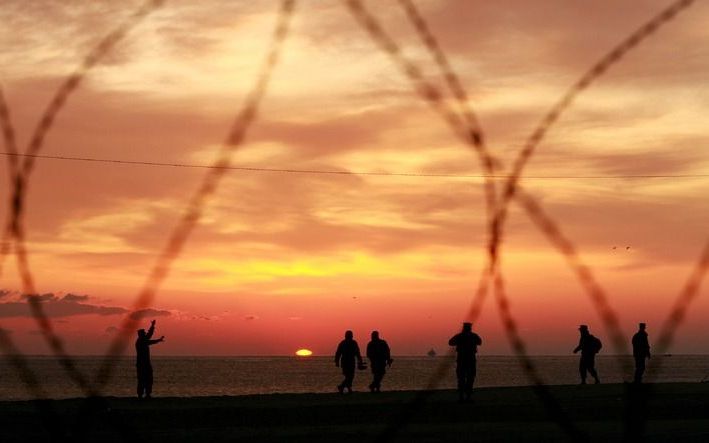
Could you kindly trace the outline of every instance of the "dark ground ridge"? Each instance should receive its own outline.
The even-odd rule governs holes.
[[[123,424],[136,441],[159,441],[184,442],[208,439],[212,441],[358,441],[373,441],[416,395],[417,391],[393,391],[376,394],[356,391],[353,395],[325,394],[280,394],[210,397],[170,397],[139,401],[133,398],[107,397],[77,422],[77,414],[86,399],[50,400],[60,417],[69,441],[126,441],[108,423]],[[624,420],[627,415],[629,393],[649,394],[645,403],[647,414],[644,441],[709,441],[709,383],[667,383],[644,385],[640,388],[625,384],[577,385],[550,386],[550,390],[570,417],[589,437],[590,441],[622,441]],[[460,404],[453,390],[436,390],[398,436],[398,441],[569,441],[550,419],[535,395],[533,387],[476,388],[472,402]],[[0,441],[54,441],[58,438],[47,431],[34,401],[0,401]]]

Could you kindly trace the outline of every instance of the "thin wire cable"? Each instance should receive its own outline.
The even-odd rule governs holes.
[[[75,156],[45,155],[33,155],[38,159],[95,163],[141,166],[198,169],[221,169],[250,172],[331,175],[413,177],[443,178],[480,179],[510,180],[511,175],[507,174],[484,175],[480,174],[434,173],[418,172],[398,172],[376,171],[313,169],[281,168],[246,166],[224,166],[203,164],[147,161]],[[684,178],[688,179],[709,178],[709,174],[616,174],[612,175],[525,175],[524,180],[585,180],[606,179],[610,180],[625,179],[671,179]],[[8,152],[0,152],[0,155],[24,157],[29,154],[12,154]]]
[[[703,254],[703,259],[701,259],[696,272],[694,273],[687,286],[681,295],[680,299],[685,301],[682,309],[684,310],[688,309],[690,303],[698,293],[698,289],[707,267],[707,262],[709,262],[709,250],[709,246],[704,255]],[[675,317],[670,316],[670,320],[673,321],[670,331],[674,332],[681,322],[684,317],[684,312],[680,315],[676,315]],[[693,1],[685,1],[683,2],[678,2],[683,8],[689,5]],[[558,229],[552,222],[551,227],[554,229],[548,229],[545,231],[553,233],[555,230],[558,231]],[[550,221],[542,218],[540,222],[541,225],[549,225]],[[498,279],[496,279],[496,285],[499,283],[501,286],[502,284],[501,274],[497,274]],[[650,31],[650,33],[654,32],[663,22],[661,22],[654,26]],[[480,287],[487,287],[487,282],[481,278]],[[631,47],[637,44],[643,38],[638,38],[638,41],[632,42]],[[550,122],[550,126],[558,118],[561,113],[561,110],[552,122]],[[668,21],[676,15],[676,11],[669,16]],[[18,190],[19,189],[24,190],[20,183],[16,186]],[[507,180],[511,182],[512,181],[510,177],[507,177]],[[541,211],[541,208],[537,207],[537,211]],[[580,273],[583,274],[589,271],[585,271]],[[579,269],[583,269],[582,264],[580,264],[581,268]],[[523,207],[525,202],[522,200]],[[424,94],[428,91],[424,90]],[[517,186],[516,182],[513,186]],[[430,90],[429,93],[434,90]],[[518,176],[516,180],[520,178]],[[563,240],[563,236],[560,238]],[[564,249],[562,246],[560,249]],[[685,295],[689,293],[691,295]],[[601,71],[601,75],[602,73],[604,71]],[[606,67],[604,70],[608,68]],[[500,226],[502,225],[500,222]],[[50,124],[51,127],[51,121]],[[41,140],[40,143],[41,146]],[[428,94],[431,95],[433,94]],[[543,133],[542,136],[543,138]],[[530,155],[531,157],[531,152]],[[590,276],[590,271],[589,274]]]

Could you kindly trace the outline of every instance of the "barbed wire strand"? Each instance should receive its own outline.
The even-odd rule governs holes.
[[[633,49],[663,26],[671,21],[680,13],[692,5],[695,0],[680,0],[675,2],[655,16],[615,47],[590,68],[563,96],[542,119],[540,123],[528,138],[514,163],[510,177],[504,187],[497,213],[493,221],[492,236],[490,248],[495,255],[503,234],[503,229],[509,203],[516,194],[524,168],[545,136],[565,111],[569,109],[577,97],[601,77],[614,65],[619,62]],[[627,345],[617,319],[613,316],[602,314],[606,327],[612,336],[614,346],[619,353],[627,353]],[[541,217],[540,207],[532,202],[529,197],[525,197],[523,205],[528,208],[534,207],[534,217]],[[605,295],[598,292],[593,292],[595,299],[600,303],[604,310],[609,308]]]
[[[380,45],[395,61],[403,66],[403,70],[409,77],[411,81],[422,83],[426,80],[415,78],[415,73],[420,71],[416,68],[412,69],[413,64],[404,58],[399,51],[395,50],[397,46],[378,22],[376,18],[359,1],[349,1],[348,5],[355,6],[351,10],[359,17],[359,21],[369,32],[375,41],[380,41]],[[415,396],[410,405],[402,411],[402,414],[394,419],[378,438],[379,441],[387,441],[395,438],[397,433],[406,425],[418,406],[423,404],[428,395],[425,391]],[[419,22],[415,27],[430,53],[442,52],[426,25],[421,25],[423,18],[415,9],[414,4],[410,3],[407,6],[409,10],[408,17]],[[554,421],[558,421],[562,429],[568,432],[571,438],[575,438],[579,433],[572,422],[563,414],[558,414],[562,409],[558,404],[548,409],[550,416]],[[481,159],[487,173],[494,163],[482,144],[475,145]],[[441,372],[447,372],[447,362],[442,362],[440,367],[429,381],[429,387],[436,387],[440,379],[436,378]],[[477,305],[480,309],[488,288],[485,282],[481,282],[478,293],[480,297]],[[548,405],[549,401],[555,402],[554,398],[547,395],[542,391],[536,390],[544,404]],[[495,201],[494,187],[491,199],[487,199],[488,209],[494,210]],[[422,94],[426,98],[443,97],[439,92],[434,94]],[[419,91],[431,90],[436,91],[435,86],[428,85],[424,88],[418,88]],[[451,71],[450,64],[439,66],[443,71]],[[443,77],[452,78],[459,78],[454,74],[449,73]],[[458,100],[466,95],[454,94]],[[509,330],[508,338],[512,341],[514,338]],[[490,270],[494,276],[495,267],[491,265]],[[439,62],[444,56],[433,57]],[[526,361],[531,365],[531,361],[527,356]],[[505,297],[504,293],[500,293],[500,297]],[[534,374],[530,373],[532,380]],[[483,139],[479,136],[478,141]],[[490,209],[490,205],[494,206]]]
[[[575,254],[570,257],[570,261],[575,264],[575,269],[584,286],[588,288],[593,299],[605,299],[603,292],[594,280],[588,267],[579,262],[579,257]],[[611,62],[616,62],[624,54],[635,46],[645,37],[652,33],[647,31],[648,28],[653,31],[662,24],[670,20],[677,12],[666,13],[666,11],[660,14],[659,19],[654,20],[650,26],[646,26],[638,36],[636,32],[629,40],[632,43],[626,48],[621,44],[620,56],[611,57]],[[381,40],[380,46],[392,54],[394,59],[401,63],[401,58],[395,49],[395,45],[387,41],[387,37],[380,26],[376,23],[374,18],[370,15],[364,17],[361,21],[370,32],[371,35]],[[422,18],[419,14],[411,13],[412,3],[408,3],[409,11],[409,16],[418,22],[417,28],[421,33],[425,33],[424,40],[429,48],[434,47],[434,51],[441,48],[436,44],[430,42],[435,42],[430,32],[426,32],[428,28],[421,26]],[[550,218],[544,216],[539,206],[535,205],[533,214],[539,221],[546,222],[546,228],[553,227],[556,229],[548,229],[543,232],[550,234],[556,233],[560,235],[558,229],[553,224],[549,225]],[[593,79],[601,75],[613,63],[601,62],[593,71],[595,76],[585,76],[581,83],[587,87]],[[612,325],[612,319],[616,317],[607,302],[602,304],[600,309],[603,320]],[[571,101],[567,95],[567,100],[562,102],[563,106],[558,107],[553,114],[554,118],[548,120],[546,131],[569,105]],[[494,270],[500,236],[496,235],[492,242],[490,249],[491,255],[492,267]],[[615,333],[613,338],[614,346],[618,349],[627,348],[624,340],[618,340],[619,334]],[[358,2],[349,2],[350,6],[356,6],[354,12],[362,13],[363,6]],[[570,246],[570,242],[562,237],[556,239],[556,243],[565,246]],[[408,67],[405,71],[408,74],[415,73],[419,70]],[[494,224],[499,235],[500,222]],[[567,247],[560,250],[570,252],[574,250]],[[472,303],[477,307],[470,309],[479,309],[480,303]],[[428,94],[428,96],[434,98],[438,96],[437,94]],[[479,292],[484,298],[485,292]],[[581,91],[576,91],[572,98]],[[529,201],[530,197],[525,198]],[[600,65],[603,69],[598,68]]]
[[[37,154],[43,146],[45,138],[52,127],[57,115],[88,73],[129,31],[149,14],[163,4],[163,0],[148,0],[95,46],[79,67],[60,86],[42,115],[28,145],[24,163],[19,167],[17,156],[8,158],[11,179],[14,183],[7,226],[3,233],[2,248],[0,252],[0,271],[3,262],[10,249],[10,241],[14,244],[15,253],[24,293],[28,295],[27,300],[30,310],[53,354],[58,358],[60,365],[68,376],[89,397],[94,397],[98,394],[93,390],[89,381],[76,366],[72,357],[66,352],[62,339],[57,335],[49,318],[44,312],[40,299],[32,296],[36,291],[26,248],[23,221],[23,210],[27,187]],[[6,355],[12,352],[11,362],[28,388],[32,390],[32,384],[27,380],[37,380],[20,353],[16,353],[10,337],[6,336],[0,342],[0,347]],[[0,123],[3,129],[3,138],[7,149],[11,152],[18,153],[8,108],[3,95],[0,114]],[[135,439],[135,434],[130,432],[124,423],[117,423],[114,418],[111,422],[125,440]],[[52,412],[42,405],[44,413]],[[106,399],[99,401],[105,406]]]
[[[29,368],[26,358],[15,345],[8,332],[0,327],[0,347],[3,351],[4,358],[8,363],[19,375],[20,379],[33,399],[33,403],[39,412],[45,428],[55,441],[67,441],[65,431],[52,404],[33,371]],[[2,130],[4,147],[12,153],[17,154],[17,148],[15,132],[10,115],[10,111],[1,86],[0,87],[0,126]],[[4,237],[0,246],[0,278],[2,274],[4,259],[9,253],[11,243]],[[18,158],[8,159],[8,173],[10,187],[13,183],[12,179],[18,171]]]
[[[433,85],[426,81],[418,67],[404,57],[399,47],[362,3],[358,1],[348,1],[347,5],[357,21],[370,35],[375,43],[388,55],[412,83],[418,93],[449,125],[455,134],[460,135],[465,144],[470,144],[478,156],[484,171],[486,212],[489,223],[495,213],[496,193],[493,181],[495,170],[495,163],[489,154],[485,145],[483,132],[474,113],[470,107],[466,92],[432,33],[413,3],[405,1],[399,2],[422,42],[435,61],[449,91],[456,101],[465,126],[462,130],[457,127],[458,118],[452,118],[451,114],[455,115],[454,111],[448,107],[443,94]],[[425,389],[416,393],[413,399],[405,404],[398,414],[393,415],[389,423],[376,438],[376,442],[387,442],[395,439],[398,433],[408,424],[415,413],[420,410],[452,366],[452,359],[447,358],[440,363],[428,381]],[[487,293],[487,285],[480,285],[477,290]]]
[[[115,356],[122,354],[139,320],[132,315],[150,305],[168,274],[172,264],[179,255],[188,237],[196,226],[208,200],[215,192],[230,163],[233,153],[242,145],[248,130],[257,117],[260,104],[266,92],[290,28],[290,21],[296,5],[296,0],[282,0],[279,15],[268,53],[254,87],[248,95],[243,108],[236,118],[214,164],[220,167],[208,171],[196,192],[192,197],[183,215],[174,229],[149,274],[144,285],[132,307],[132,313],[126,316],[119,328],[119,332],[109,347],[96,378],[97,387],[102,390],[111,378],[115,363]]]
[[[28,181],[36,159],[34,155],[42,149],[45,139],[57,117],[70,96],[79,86],[90,70],[119,42],[126,36],[128,32],[149,14],[163,4],[164,0],[148,0],[105,37],[94,47],[81,64],[61,85],[43,113],[27,147],[27,153],[31,155],[25,157],[21,169],[17,170],[14,178],[15,184],[11,199],[12,203],[8,226],[13,241],[24,293],[35,295],[36,291],[26,248],[23,220]],[[51,321],[44,312],[39,298],[29,296],[27,300],[33,315],[52,352],[59,360],[62,367],[70,378],[89,396],[95,395],[88,380],[76,367],[72,358],[66,351],[62,340],[55,332]]]
[[[0,252],[0,273],[2,269],[2,264],[9,250],[7,246],[10,241],[25,243],[21,228],[18,233],[15,227],[22,222],[27,181],[37,158],[36,154],[43,148],[45,138],[52,128],[56,118],[73,92],[77,90],[90,70],[119,42],[138,24],[148,15],[161,6],[165,0],[147,0],[116,28],[102,39],[83,60],[81,64],[61,85],[40,118],[26,149],[24,160],[21,166],[17,164],[15,158],[11,160],[10,168],[13,192],[12,205],[8,214],[7,228],[3,235]],[[0,113],[0,124],[3,128],[4,134],[9,130],[13,134],[8,113]],[[14,143],[8,143],[8,136],[5,135],[6,145],[10,152],[19,153]],[[26,254],[26,249],[22,246],[15,251],[18,256]]]
[[[660,371],[664,363],[664,355],[670,348],[673,342],[677,330],[681,325],[687,316],[690,306],[700,294],[701,285],[709,268],[709,240],[705,244],[699,259],[696,265],[690,274],[686,282],[674,302],[671,310],[661,327],[658,338],[654,346],[653,359],[653,365],[648,368],[648,374],[652,380]]]
[[[678,13],[691,6],[694,0],[681,0],[674,3],[654,17],[614,48],[590,69],[573,85],[556,105],[545,115],[540,124],[531,134],[513,165],[511,175],[504,187],[501,200],[491,226],[491,242],[489,248],[493,265],[501,247],[504,223],[510,200],[518,193],[518,183],[525,166],[544,137],[565,111],[569,109],[575,98],[623,58],[629,52],[665,24],[670,22]],[[605,293],[596,281],[588,266],[581,261],[570,240],[563,236],[558,226],[542,211],[540,206],[528,195],[517,199],[538,227],[544,232],[554,245],[566,258],[567,262],[592,299],[593,303],[610,335],[614,347],[618,355],[617,359],[626,374],[631,371],[630,361],[622,356],[628,352],[627,343],[623,334],[618,317],[612,308]],[[627,433],[633,424],[629,415],[624,424]]]
[[[398,0],[399,5],[405,12],[421,41],[433,58],[447,86],[449,91],[456,101],[459,113],[466,124],[468,133],[467,141],[477,153],[486,178],[485,185],[486,211],[488,222],[493,218],[497,202],[496,187],[490,176],[495,174],[496,162],[489,153],[485,143],[484,134],[477,118],[469,103],[468,95],[461,81],[431,30],[412,0]]]
[[[709,262],[709,246],[708,246],[699,265],[680,297],[680,300],[684,300],[680,314],[676,314],[677,309],[673,310],[669,321],[671,334],[679,325],[684,317],[684,314],[690,303],[698,293],[698,288]],[[672,12],[664,11],[667,18],[665,21],[661,21],[651,26],[647,35],[646,36],[652,33],[661,25],[670,20],[680,11],[688,6],[694,1],[691,0],[684,0],[686,1],[677,2],[677,9]],[[513,190],[510,194],[518,194],[518,181],[521,176],[521,170],[525,163],[531,156],[534,148],[532,148],[528,156],[522,163],[522,167],[520,167],[519,175],[513,181],[512,178],[508,178],[508,186],[505,190],[510,189],[510,182]],[[537,218],[537,222],[543,226],[546,226],[546,232],[554,232],[555,229],[558,234],[558,228],[550,220],[542,217],[541,219]],[[521,200],[524,208],[534,207],[536,203],[528,197]],[[582,275],[590,275],[590,271],[584,268],[582,264],[579,264],[578,272]],[[645,37],[636,37],[635,41],[630,40],[630,47],[624,51],[626,52],[631,48],[638,44],[638,42]],[[496,287],[502,285],[502,280],[500,275],[496,275]],[[548,126],[550,126],[557,120],[563,109],[561,109]],[[613,63],[618,60],[615,60],[600,71],[599,76]],[[427,91],[422,91],[430,97],[432,97],[431,90]],[[505,210],[507,206],[498,208],[499,212]],[[537,142],[537,145],[544,135],[542,132]],[[497,219],[498,228],[503,224]],[[541,211],[540,207],[536,205],[536,211]],[[564,248],[564,243],[562,242],[558,247]],[[22,186],[16,186],[17,188],[22,190]],[[511,199],[515,195],[511,195],[507,200]],[[668,342],[668,347],[671,340],[671,336]],[[484,284],[481,278],[481,286]],[[540,214],[542,212],[537,212],[536,215]],[[533,212],[528,209],[528,213]],[[569,101],[569,105],[573,98]],[[49,122],[49,126],[51,126],[51,122]],[[513,319],[510,314],[510,319]],[[588,84],[583,87],[586,88]],[[622,57],[623,53],[619,56]],[[501,214],[502,212],[497,213]]]
[[[494,278],[494,294],[503,325],[511,345],[527,377],[531,381],[535,393],[554,422],[556,422],[571,440],[575,442],[588,442],[588,436],[577,427],[551,392],[528,353],[526,344],[519,333],[519,329],[511,311],[509,298],[505,292],[504,282],[501,273],[495,273]]]
[[[2,129],[3,143],[6,150],[11,156],[7,161],[8,167],[9,188],[11,189],[14,185],[13,180],[17,173],[19,160],[17,157],[19,153],[17,147],[15,131],[10,113],[10,109],[5,98],[2,86],[0,84],[0,128]],[[3,230],[3,235],[0,241],[0,279],[2,276],[4,263],[5,259],[10,252],[10,229]]]
[[[498,211],[493,222],[493,237],[490,248],[494,251],[499,245],[509,202],[515,195],[524,168],[545,136],[565,111],[569,109],[577,97],[608,71],[615,64],[619,62],[633,49],[646,39],[652,35],[662,26],[668,23],[681,12],[693,4],[694,0],[679,0],[656,15],[594,64],[564,95],[561,99],[542,119],[540,123],[528,138],[514,163],[510,177],[505,185]],[[623,337],[619,324],[610,317],[604,316],[607,321],[606,326],[612,335],[617,351],[627,351],[627,346]],[[530,197],[525,197],[523,205],[529,208],[534,207],[535,218],[539,216],[541,208],[530,201]],[[605,306],[609,305],[604,295],[596,300]]]
[[[492,222],[490,252],[492,257],[497,256],[503,234],[504,224],[510,200],[519,192],[519,180],[526,165],[545,136],[562,115],[573,103],[578,96],[635,48],[664,25],[670,22],[680,13],[692,6],[695,0],[679,0],[671,4],[644,24],[592,66],[562,97],[542,119],[540,123],[528,138],[513,164],[511,176],[505,185],[497,211]],[[589,268],[581,262],[570,242],[562,236],[558,227],[541,210],[534,200],[526,196],[522,199],[517,199],[540,229],[546,232],[556,247],[561,251],[594,302],[594,306],[600,315],[606,329],[609,333],[614,347],[618,355],[617,360],[627,375],[632,370],[629,359],[623,357],[628,353],[627,343],[617,316],[611,307],[604,292],[596,282]],[[624,421],[624,434],[630,438],[642,439],[642,435],[632,435],[644,431],[644,422],[647,416],[642,414],[640,424],[636,419],[636,415],[628,413]],[[625,401],[630,404],[637,400],[631,391]]]

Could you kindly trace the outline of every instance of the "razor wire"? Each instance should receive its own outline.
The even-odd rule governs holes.
[[[181,223],[175,230],[151,274],[131,314],[141,309],[139,303],[148,303],[167,273],[170,263],[179,253],[182,245],[199,218],[201,209],[209,196],[214,192],[219,180],[228,166],[231,152],[241,144],[248,128],[255,118],[256,113],[278,59],[281,47],[288,33],[288,26],[295,4],[295,0],[283,0],[279,19],[274,35],[272,45],[255,86],[249,95],[243,110],[236,118],[223,149],[214,165],[205,178],[204,182],[190,203]],[[12,202],[12,233],[15,240],[15,249],[23,280],[25,292],[31,294],[35,292],[27,256],[24,252],[21,216],[22,203],[25,197],[25,184],[43,144],[43,140],[70,93],[76,89],[88,70],[124,36],[130,28],[163,2],[153,0],[144,5],[116,30],[107,36],[90,54],[79,69],[67,79],[55,96],[41,120],[29,146],[23,169],[17,174]],[[94,399],[100,397],[100,391],[108,381],[115,361],[111,356],[121,353],[127,342],[127,336],[136,321],[130,313],[124,321],[117,337],[111,345],[97,376],[97,391],[75,367],[73,361],[64,350],[61,339],[53,333],[50,321],[41,309],[41,303],[33,297],[28,297],[33,315],[43,329],[52,332],[46,338],[53,352],[59,359],[68,375],[78,384],[89,398]],[[3,128],[12,128],[8,112],[1,112],[7,108],[3,106],[0,110],[0,117],[8,116],[3,123]],[[10,131],[4,130],[6,145],[10,148],[7,135]],[[4,345],[5,341],[0,341],[0,346]]]
[[[273,34],[268,53],[253,88],[248,95],[242,109],[237,116],[214,162],[215,168],[208,170],[202,182],[188,204],[182,216],[156,261],[144,285],[132,307],[132,311],[136,312],[149,306],[156,295],[159,288],[169,272],[171,265],[179,255],[187,239],[197,224],[208,200],[215,192],[231,161],[232,155],[242,144],[250,127],[255,120],[261,103],[269,84],[290,29],[290,21],[295,9],[296,0],[282,0],[276,27]],[[111,344],[97,376],[97,384],[100,390],[108,383],[114,368],[115,356],[122,354],[138,321],[128,314],[119,328],[119,332]]]
[[[478,314],[488,290],[486,279],[490,276],[496,280],[496,296],[507,334],[531,381],[538,386],[539,378],[516,333],[509,310],[508,300],[503,290],[501,272],[497,269],[498,251],[502,237],[502,225],[507,204],[514,196],[525,162],[531,155],[546,133],[579,94],[643,40],[653,34],[659,27],[673,19],[677,14],[691,5],[692,0],[682,0],[671,5],[640,28],[596,64],[563,96],[561,101],[547,114],[524,147],[520,156],[524,161],[517,161],[505,189],[505,197],[490,224],[489,274],[483,274],[470,313]],[[584,288],[588,292],[606,327],[610,330],[613,343],[619,354],[627,353],[627,344],[622,334],[617,316],[613,311],[604,292],[595,280],[589,268],[580,259],[570,241],[562,235],[557,225],[549,218],[528,194],[522,199],[522,206],[543,232],[565,257]],[[375,41],[398,64],[413,83],[418,85],[418,90],[448,122],[456,122],[448,115],[452,112],[436,103],[442,96],[436,89],[421,78],[419,69],[412,63],[404,58],[391,38],[386,33],[373,15],[367,11],[362,2],[357,0],[348,0],[348,5],[355,17]],[[457,100],[465,99],[466,95],[455,88],[461,83],[456,83],[457,76],[449,74],[451,68],[440,48],[421,16],[410,1],[401,0],[401,4],[425,45],[443,71],[448,84]],[[551,403],[556,401],[537,390],[548,411],[561,411]],[[562,424],[562,426],[573,439],[579,437],[573,429]],[[621,364],[627,372],[627,362],[619,356]],[[487,153],[483,152],[481,158],[491,158]],[[492,160],[482,165],[493,165]],[[392,430],[386,429],[385,434]]]
[[[548,130],[571,104],[576,96],[643,40],[692,4],[694,0],[683,0],[674,3],[624,41],[579,81],[546,116],[527,142],[513,166],[513,173],[507,180],[500,206],[495,205],[494,184],[486,184],[487,208],[495,211],[489,226],[489,266],[483,274],[470,309],[470,316],[479,316],[483,300],[489,289],[489,278],[494,277],[496,298],[504,319],[507,314],[506,332],[518,357],[526,356],[523,341],[515,342],[510,334],[515,328],[504,288],[501,269],[496,266],[508,202],[514,198],[536,224],[564,255],[601,314],[605,326],[611,330],[614,346],[627,349],[625,341],[619,339],[619,325],[605,295],[593,278],[589,268],[580,261],[571,242],[562,235],[558,227],[543,211],[533,198],[519,189],[519,182],[524,166]],[[268,84],[271,70],[277,62],[281,44],[288,32],[288,23],[295,1],[284,0],[281,15],[274,37],[274,42],[256,86],[236,121],[215,165],[214,172],[210,171],[192,200],[150,275],[134,306],[134,311],[149,305],[187,238],[199,219],[203,206],[217,187],[224,170],[229,166],[232,151],[241,144],[248,128],[255,119],[259,104]],[[440,113],[455,132],[476,149],[485,168],[486,183],[492,183],[489,177],[495,169],[495,160],[486,152],[481,131],[468,104],[467,95],[437,42],[411,1],[399,0],[401,5],[444,74],[447,85],[458,102],[459,113],[451,110],[443,100],[439,90],[424,80],[420,70],[402,56],[393,40],[384,38],[379,42],[417,87],[417,91]],[[40,122],[28,148],[35,157],[26,157],[21,169],[17,161],[8,160],[11,170],[15,172],[15,188],[11,199],[13,214],[12,238],[25,290],[33,285],[25,248],[22,223],[23,205],[28,177],[45,136],[68,96],[79,84],[86,72],[100,59],[100,55],[94,58],[89,57],[83,66],[87,70],[76,77],[72,76],[58,93]],[[660,345],[669,347],[675,330],[680,326],[691,303],[695,299],[709,263],[709,244],[680,295],[661,334]],[[12,153],[17,153],[8,107],[0,89],[0,123],[6,148]],[[42,309],[33,307],[33,315],[49,332],[45,336],[53,351],[64,350],[60,339],[51,330],[51,323],[41,323]],[[119,354],[125,346],[126,338],[121,337],[123,345],[114,340],[109,355]],[[97,378],[99,386],[104,386],[111,372],[104,367]],[[12,344],[8,337],[0,334],[0,343],[6,355]],[[365,11],[359,1],[346,0],[352,12]],[[366,22],[364,26],[372,36],[383,29]],[[2,241],[2,260],[9,250],[10,241]],[[28,301],[31,306],[40,302],[30,297]],[[103,50],[108,51],[113,44],[108,44]],[[158,6],[160,1],[146,2]],[[130,331],[125,326],[120,332]]]
[[[2,249],[0,257],[0,268],[7,252],[6,245],[12,240],[22,282],[23,292],[28,295],[27,300],[33,315],[51,351],[59,360],[66,373],[82,390],[88,396],[95,396],[90,382],[75,366],[73,359],[67,354],[62,340],[55,332],[51,322],[44,312],[40,300],[32,296],[36,291],[25,245],[24,224],[24,204],[29,181],[36,159],[32,156],[27,156],[21,165],[15,161],[8,161],[14,184],[6,229],[3,234]],[[46,137],[71,94],[76,91],[91,69],[137,25],[148,15],[162,5],[163,0],[147,0],[129,16],[103,38],[88,54],[77,69],[65,79],[56,92],[41,116],[26,149],[27,154],[37,154],[42,148]],[[6,148],[17,153],[9,113],[3,99],[0,103],[0,115]]]
[[[480,158],[486,177],[494,173],[494,166],[496,162],[488,152],[482,141],[483,137],[473,113],[467,102],[467,96],[436,40],[412,2],[400,1],[401,5],[412,22],[424,45],[432,55],[444,77],[451,93],[456,99],[472,136],[464,140],[472,144]],[[414,63],[404,57],[396,44],[360,0],[347,0],[350,10],[361,25],[367,30],[371,37],[393,60],[417,87],[424,99],[428,100],[447,122],[456,121],[447,116],[453,112],[442,99],[444,95],[433,85],[425,80]],[[525,346],[513,346],[513,350],[517,353],[530,380],[537,387],[535,391],[549,412],[551,417],[570,436],[575,439],[582,435],[541,381],[531,359],[526,355]],[[387,441],[395,438],[397,433],[406,425],[410,417],[430,394],[424,391],[417,395],[409,406],[385,428],[377,441]],[[487,277],[492,276],[496,282],[496,294],[501,305],[510,306],[506,295],[502,289],[501,270],[497,269],[491,248],[490,262],[487,273],[482,276],[477,294],[482,302],[487,292]],[[488,179],[486,183],[486,199],[488,215],[494,212],[496,207],[496,194],[493,182]],[[442,374],[449,370],[451,362],[444,360],[429,381],[428,388],[435,388]],[[509,327],[505,329],[511,344],[522,343],[514,328]],[[512,322],[506,321],[505,326],[514,325]],[[491,226],[492,218],[487,223]],[[482,308],[481,301],[478,308]]]

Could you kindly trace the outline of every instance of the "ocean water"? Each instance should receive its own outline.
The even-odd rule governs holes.
[[[213,396],[282,393],[333,392],[343,376],[331,357],[153,357],[154,396]],[[423,389],[434,379],[436,388],[455,388],[454,365],[449,365],[448,372],[438,373],[442,363],[453,361],[448,357],[396,357],[384,380],[382,390],[410,390]],[[478,357],[478,374],[475,387],[530,385],[515,356],[483,356]],[[653,380],[661,382],[698,382],[709,379],[709,355],[675,355],[662,358],[662,368],[654,374]],[[57,399],[82,396],[81,391],[72,384],[54,357],[28,357],[28,365],[41,381],[48,397]],[[577,356],[539,356],[532,359],[548,384],[575,384],[579,382]],[[116,367],[113,378],[103,394],[113,396],[133,396],[135,392],[135,367],[133,358],[119,358],[114,360]],[[20,400],[32,398],[14,369],[3,358],[0,362],[0,400]],[[632,374],[624,372],[616,356],[597,356],[596,366],[603,383],[617,383],[632,379]],[[86,374],[95,374],[101,362],[100,357],[81,357],[76,360],[77,367]],[[359,370],[355,376],[354,391],[366,391],[371,378],[370,370]],[[659,360],[654,357],[648,364],[649,372]],[[632,365],[632,357],[623,357],[625,362]]]

